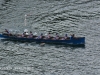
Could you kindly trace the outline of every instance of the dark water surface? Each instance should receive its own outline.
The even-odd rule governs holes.
[[[46,44],[45,46],[40,46],[39,44],[33,43],[24,43],[8,41],[0,41],[0,75],[100,75],[100,1],[98,0],[0,0],[0,32],[7,28],[11,30],[19,30],[22,32],[26,27],[28,30],[32,30],[32,32],[38,32],[38,33],[42,32],[44,33],[49,32],[55,35],[55,33],[59,33],[61,35],[68,33],[69,37],[73,32],[77,36],[82,36],[86,37],[86,41],[85,48],[77,47],[68,47],[57,45],[50,45]],[[27,20],[27,26],[24,26],[24,15],[28,13]]]

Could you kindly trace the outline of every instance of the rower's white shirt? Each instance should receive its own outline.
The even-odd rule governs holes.
[[[24,29],[24,32],[28,32],[28,29]]]
[[[28,31],[27,33],[26,31],[26,35],[29,35]]]

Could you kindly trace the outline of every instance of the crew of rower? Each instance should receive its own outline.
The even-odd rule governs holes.
[[[27,37],[32,38],[33,36],[32,31],[30,31],[30,35],[28,32],[24,32],[22,35],[22,37]]]
[[[36,36],[37,33],[34,34],[34,36],[31,30],[29,34],[28,31],[29,30],[25,30],[23,33],[23,34],[16,36],[19,37],[31,38],[40,39],[46,39],[59,40],[65,40],[69,38],[66,33],[64,37],[60,37],[58,34],[57,32],[55,37],[54,37],[49,34],[51,33],[48,33],[45,37],[42,32],[40,35],[41,36]],[[12,36],[14,35],[12,34],[6,29],[5,29],[4,33],[8,34],[9,36],[13,35]],[[71,39],[75,37],[75,35],[73,33],[70,38]]]

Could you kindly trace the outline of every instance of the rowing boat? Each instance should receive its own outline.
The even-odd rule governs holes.
[[[63,45],[61,44],[66,45],[78,45],[76,46],[80,45],[84,46],[85,44],[85,37],[67,37],[67,39],[61,39],[65,37],[60,37],[60,39],[55,39],[55,37],[54,37],[47,39],[45,37],[47,36],[44,36],[44,38],[40,38],[36,38],[39,36],[25,37],[21,37],[23,36],[19,37],[16,33],[15,35],[10,35],[8,30],[6,29],[5,28],[5,32],[1,33],[0,34],[0,38],[1,38],[8,40],[17,41],[21,42],[19,41],[26,42],[31,42],[44,43],[50,43],[55,44],[59,44]],[[25,21],[25,27],[27,23],[26,24],[26,19],[28,15],[25,14],[25,19],[24,23]],[[23,35],[26,35],[28,31],[26,28],[24,32],[25,34]],[[6,32],[6,34],[4,33]]]
[[[62,39],[64,40],[60,39],[45,39],[41,38],[41,39],[34,38],[30,37],[32,38],[23,37],[19,37],[15,35],[12,36],[3,34],[4,33],[0,33],[0,38],[1,38],[13,41],[26,42],[31,42],[44,43],[50,43],[55,44],[59,44],[63,45],[61,44],[66,45],[83,45],[84,47],[85,43],[85,37],[76,37],[70,38],[69,36],[69,39]]]

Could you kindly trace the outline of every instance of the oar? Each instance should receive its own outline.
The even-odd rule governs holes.
[[[46,44],[44,43],[39,44],[42,46],[43,46]]]

